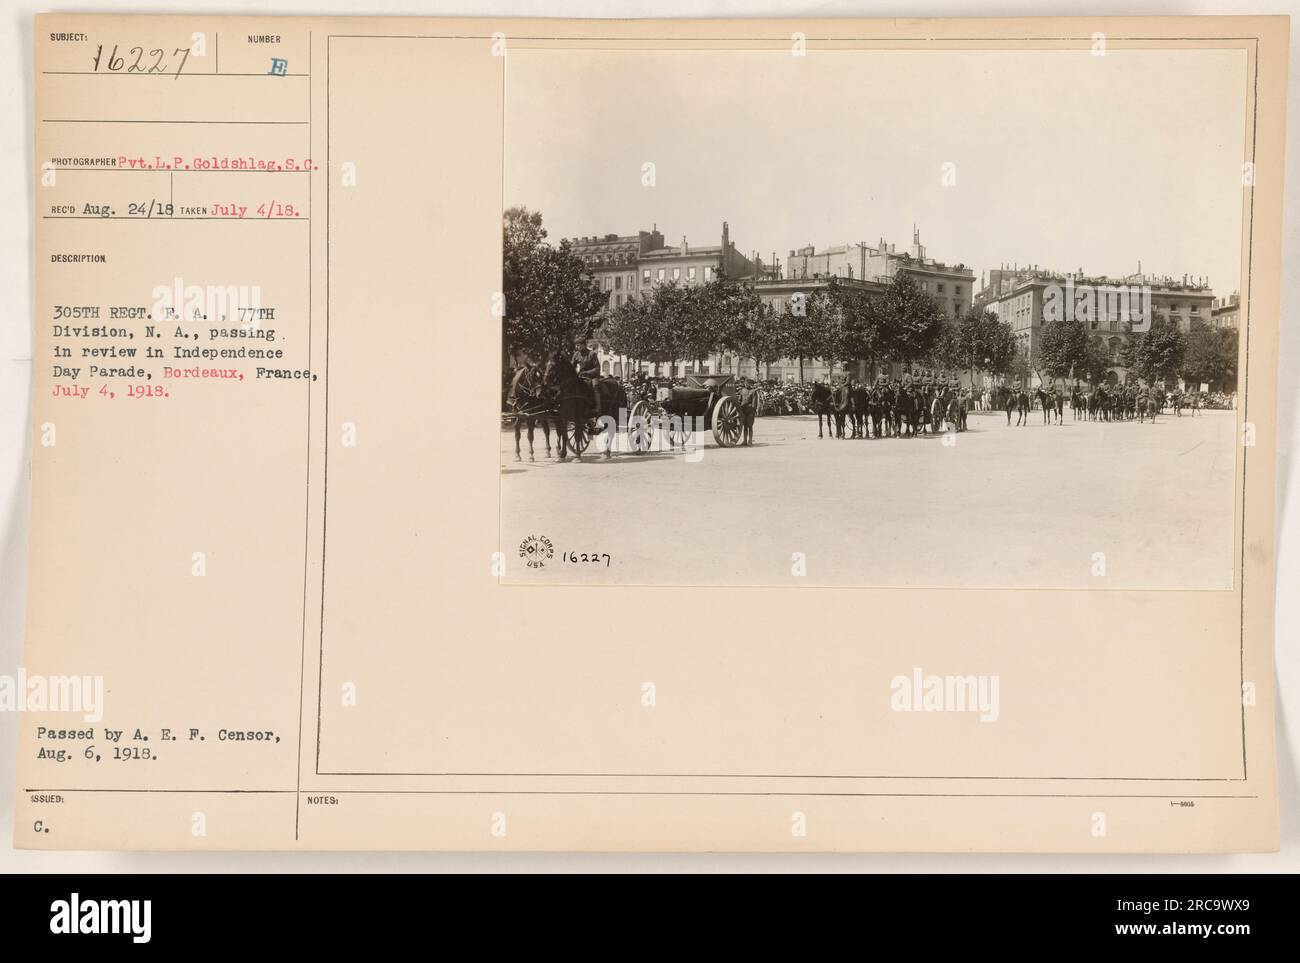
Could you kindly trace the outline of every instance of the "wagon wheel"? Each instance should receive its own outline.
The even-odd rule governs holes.
[[[690,439],[694,425],[694,416],[684,412],[680,414],[665,412],[662,429],[670,448],[674,449],[680,445],[683,449]]]
[[[742,433],[742,416],[739,406],[731,396],[723,396],[716,402],[712,415],[712,428],[714,439],[720,447],[733,447],[740,441]]]
[[[628,437],[628,447],[634,454],[641,454],[649,452],[653,446],[653,427],[650,422],[653,414],[649,404],[643,399],[635,402],[629,412],[627,433]]]
[[[684,448],[688,438],[688,433],[684,427],[670,427],[675,423],[666,421],[664,429],[664,433],[670,449],[674,449],[680,446]]]
[[[590,444],[592,434],[586,421],[581,419],[577,419],[564,423],[563,429],[566,441],[569,447],[575,455],[580,456]]]

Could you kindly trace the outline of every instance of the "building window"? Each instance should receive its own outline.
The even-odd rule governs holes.
[[[657,270],[657,280],[662,283],[665,279],[665,269],[661,268]]]
[[[688,280],[694,281],[696,277],[696,267],[688,267]]]
[[[675,281],[680,280],[681,272],[680,267],[674,267],[672,270],[672,279]]]
[[[711,281],[713,277],[714,268],[711,266],[705,266],[704,271],[704,279],[706,282]]]
[[[644,286],[649,286],[651,282],[651,273],[650,269],[644,269],[643,271],[642,282]]]
[[[623,277],[621,275],[614,277],[614,290],[622,290],[623,281]]]
[[[943,282],[938,282],[936,286],[937,293],[943,294],[945,290],[945,286]]]
[[[624,299],[622,294],[615,294],[615,306],[617,307],[623,304]]]
[[[613,279],[608,276],[604,277],[604,290],[608,291],[613,289],[612,288]]]
[[[962,293],[961,285],[954,285],[954,294],[958,297],[960,297]]]

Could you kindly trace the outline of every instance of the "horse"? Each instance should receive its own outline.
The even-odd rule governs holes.
[[[868,438],[868,427],[867,423],[868,413],[871,406],[870,393],[867,387],[855,380],[849,392],[852,432],[854,438]]]
[[[833,389],[831,395],[831,413],[834,419],[835,427],[835,437],[839,439],[845,439],[845,426],[846,416],[850,408],[850,394],[846,385],[840,381]]]
[[[889,392],[887,386],[877,384],[870,389],[869,394],[868,409],[871,420],[872,433],[875,438],[885,437],[889,424]]]
[[[1016,407],[1017,396],[1015,392],[1008,387],[999,385],[995,390],[998,400],[998,407],[1005,407],[1007,426],[1010,427],[1012,414]]]
[[[914,438],[925,433],[925,405],[922,392],[913,385],[904,387],[899,393],[897,403],[899,411],[900,431],[903,424],[907,425],[908,437]]]
[[[1151,424],[1155,423],[1156,415],[1163,412],[1166,405],[1166,397],[1164,391],[1158,388],[1153,388],[1150,393],[1148,404],[1148,412],[1151,418]]]
[[[898,425],[896,405],[897,387],[886,382],[877,385],[874,393],[877,413],[877,437],[883,437],[898,436]]]
[[[824,382],[818,381],[813,386],[811,399],[813,409],[818,419],[819,438],[823,438],[823,416],[826,420],[826,429],[831,432],[831,437],[834,438],[831,407],[831,399],[832,393],[830,387]]]
[[[526,422],[530,456],[529,462],[535,461],[534,444],[535,428],[540,424],[544,435],[547,459],[552,457],[550,420],[546,410],[548,401],[546,393],[533,368],[523,368],[516,376],[512,383],[507,403],[514,416],[515,462],[521,461],[521,430]]]
[[[1035,391],[1035,398],[1042,410],[1044,425],[1050,424],[1051,418],[1051,410],[1054,406],[1049,393],[1040,386]]]
[[[1070,403],[1073,416],[1073,420],[1078,421],[1080,418],[1080,413],[1081,409],[1084,405],[1083,395],[1076,383],[1071,390]],[[1086,409],[1084,413],[1086,416]]]
[[[570,360],[558,350],[549,358],[543,378],[543,385],[554,390],[556,401],[552,413],[559,443],[559,462],[568,461],[568,448],[573,447],[575,459],[580,461],[588,441],[589,422],[608,417],[607,425],[617,425],[620,411],[628,408],[627,392],[620,382],[612,378],[602,378],[596,385],[596,398],[593,398],[589,384],[578,375]],[[608,443],[604,453],[607,460],[612,457],[615,428],[607,427]]]
[[[1017,422],[1017,426],[1022,426],[1027,424],[1032,410],[1032,403],[1027,389],[1022,387],[1015,391],[1014,395],[1016,400]]]

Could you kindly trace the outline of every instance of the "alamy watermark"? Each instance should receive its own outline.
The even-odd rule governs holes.
[[[1127,323],[1132,332],[1141,333],[1149,330],[1152,322],[1151,289],[1146,285],[1074,283],[1074,279],[1067,279],[1063,286],[1054,282],[1045,286],[1043,294],[1042,319],[1044,323],[1063,320],[1077,320],[1088,330],[1108,324],[1112,321]]]
[[[80,712],[85,722],[100,722],[103,718],[104,680],[102,676],[63,676],[29,675],[21,666],[15,675],[0,675],[0,712]]]
[[[999,675],[945,675],[925,674],[921,667],[915,667],[911,676],[901,675],[892,678],[890,704],[892,710],[898,712],[962,712],[979,713],[979,722],[996,722],[1000,716]]]
[[[105,934],[131,936],[133,942],[139,944],[151,942],[151,900],[145,899],[98,900],[82,898],[78,892],[72,892],[69,899],[53,901],[50,905],[51,917],[49,927],[51,933],[57,935]]]
[[[158,285],[151,290],[152,305],[151,315],[154,320],[203,321],[233,324],[243,331],[256,330],[267,315],[263,310],[260,286],[243,284],[213,285],[186,284],[182,277],[174,277],[170,285]]]
[[[627,450],[642,453],[682,450],[688,462],[702,459],[705,449],[704,441],[708,420],[703,416],[652,413],[644,415],[632,415],[626,408],[620,408],[617,418],[604,414],[596,420],[597,435],[605,437],[606,451],[618,450],[614,439],[625,438]]]

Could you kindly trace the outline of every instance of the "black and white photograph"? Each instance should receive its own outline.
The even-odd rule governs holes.
[[[1247,134],[1248,74],[1241,50],[1125,48],[1099,36],[1084,50],[811,49],[797,32],[787,50],[514,50],[506,74],[503,348],[501,386],[502,544],[519,548],[508,581],[582,583],[1231,590],[1243,344],[1248,311],[1242,300],[1244,193],[1252,174]]]

